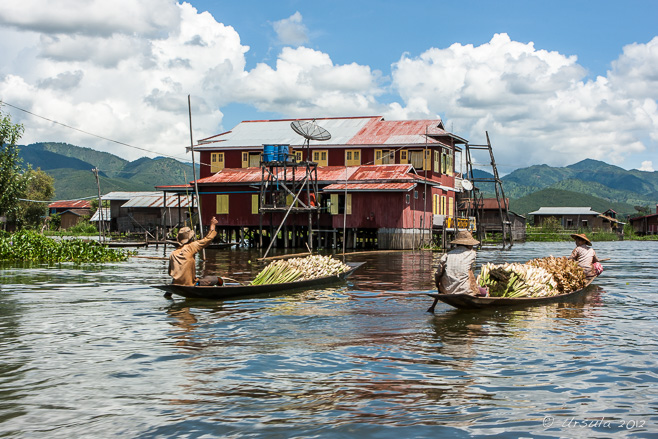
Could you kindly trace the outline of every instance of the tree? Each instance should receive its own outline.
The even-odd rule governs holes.
[[[0,216],[6,217],[15,217],[19,208],[18,199],[25,190],[26,181],[22,175],[21,160],[18,154],[19,150],[16,143],[22,135],[24,130],[23,126],[19,124],[12,124],[10,116],[3,113],[0,106]]]
[[[48,212],[48,207],[47,203],[41,203],[37,201],[50,201],[54,194],[54,179],[46,173],[38,168],[34,170],[29,167],[22,176],[25,181],[25,190],[22,194],[21,198],[34,201],[23,201],[19,202],[19,208],[16,217],[16,222],[21,226],[37,227],[41,225]]]

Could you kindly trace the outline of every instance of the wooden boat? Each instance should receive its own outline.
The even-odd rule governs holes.
[[[165,296],[169,297],[174,294],[188,298],[194,298],[216,300],[221,300],[247,296],[255,296],[259,295],[301,290],[314,288],[320,286],[333,284],[344,280],[364,263],[346,263],[350,268],[348,271],[335,275],[312,279],[286,283],[271,284],[263,285],[235,285],[213,286],[183,286],[171,284],[159,285],[153,285],[153,287],[165,291]]]
[[[428,310],[428,312],[434,312],[434,308],[439,300],[458,309],[488,309],[504,307],[517,307],[541,305],[550,303],[565,302],[576,300],[582,298],[588,290],[594,279],[591,279],[582,289],[567,293],[553,296],[537,297],[520,297],[516,298],[502,297],[478,297],[465,294],[450,294],[428,293],[427,295],[435,299],[434,303]]]

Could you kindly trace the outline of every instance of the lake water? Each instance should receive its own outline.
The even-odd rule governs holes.
[[[658,437],[657,262],[658,242],[607,242],[594,244],[600,258],[610,258],[591,292],[579,303],[500,311],[459,311],[439,303],[433,316],[425,311],[433,301],[427,296],[395,297],[381,292],[432,290],[432,264],[438,253],[414,252],[353,255],[347,260],[367,262],[344,285],[289,295],[218,302],[166,299],[150,285],[167,282],[166,261],[142,258],[103,266],[0,266],[0,436],[34,438],[129,437],[133,438],[294,437],[432,438],[439,437]],[[218,270],[239,280],[253,278],[257,253],[242,250],[207,250],[206,271]],[[550,255],[569,255],[572,243],[527,243],[508,251],[480,250],[477,263],[519,261]],[[163,248],[140,250],[140,255],[164,256]]]

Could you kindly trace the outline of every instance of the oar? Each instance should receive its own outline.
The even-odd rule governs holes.
[[[438,298],[435,298],[433,304],[428,308],[427,312],[432,313],[434,313],[435,308],[439,300]]]

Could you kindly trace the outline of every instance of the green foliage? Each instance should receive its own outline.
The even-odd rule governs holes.
[[[123,261],[129,258],[130,252],[120,250],[110,249],[94,241],[84,241],[76,239],[56,241],[32,231],[24,230],[14,234],[3,233],[0,237],[0,260],[9,261],[26,261],[52,263],[62,262],[93,263]]]
[[[93,235],[98,233],[98,230],[96,226],[90,223],[86,219],[67,229],[67,233],[74,235],[82,235],[89,234]]]
[[[18,124],[13,124],[9,115],[4,115],[0,109],[0,215],[5,215],[9,218],[13,218],[17,213],[19,208],[18,201],[25,188],[26,181],[22,176],[21,160],[19,156],[19,149],[16,145],[24,130],[22,125]]]
[[[39,201],[47,201],[51,200],[54,194],[54,179],[40,169],[34,170],[29,167],[22,176],[25,180],[26,189],[22,196],[23,199]],[[16,223],[22,227],[39,227],[43,222],[48,212],[48,204],[44,203],[25,201],[19,202],[19,209],[16,218]]]

